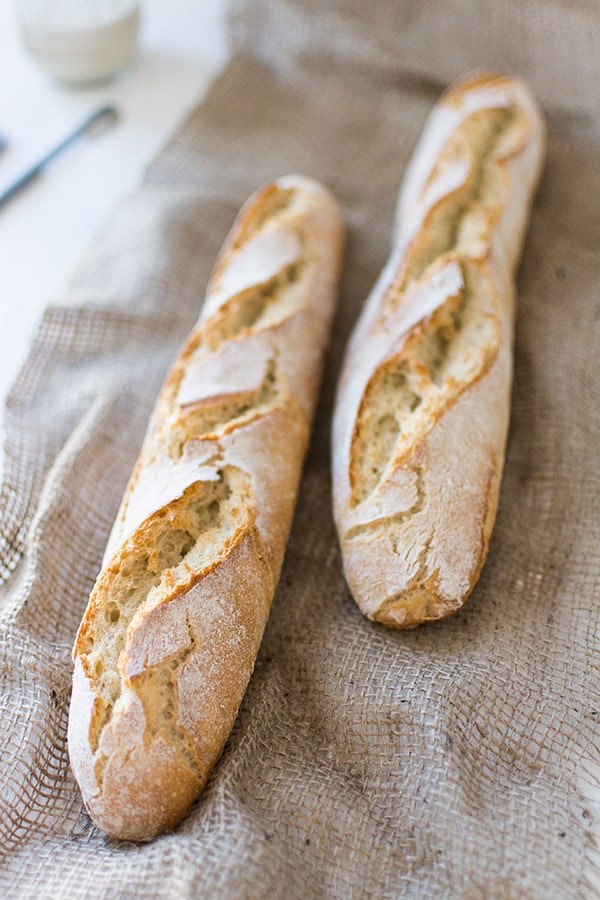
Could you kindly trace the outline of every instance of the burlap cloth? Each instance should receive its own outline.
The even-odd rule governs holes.
[[[2,493],[0,681],[0,888],[3,897],[369,897],[568,898],[600,895],[599,495],[600,141],[600,12],[596,0],[345,2],[341,0],[239,0],[232,9],[233,60],[89,255],[68,294],[47,311],[7,409],[6,481]],[[198,311],[212,262],[241,202],[266,179],[294,170],[321,177],[341,200],[350,232],[344,281],[322,396],[284,568],[255,672],[231,737],[203,796],[177,831],[146,845],[112,843],[89,823],[69,768],[65,743],[71,672],[70,647],[161,378]],[[549,126],[549,154],[521,264],[512,421],[500,506],[488,563],[468,604],[451,621],[395,634],[362,619],[344,584],[330,510],[329,421],[341,351],[355,317],[388,252],[395,197],[404,167],[430,106],[451,79],[478,65],[526,76],[544,106]]]

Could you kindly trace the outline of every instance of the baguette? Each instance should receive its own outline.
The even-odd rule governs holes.
[[[287,175],[266,186],[251,199],[239,215],[213,272],[202,314],[165,382],[109,541],[104,561],[76,638],[68,740],[71,764],[91,818],[112,838],[144,840],[176,826],[202,788],[230,732],[253,668],[282,564],[319,385],[341,257],[342,227],[337,204],[326,190],[310,179]]]
[[[528,88],[518,79],[476,72],[451,88],[432,112],[404,177],[391,255],[367,302],[349,343],[336,395],[332,439],[334,511],[348,586],[366,617],[392,627],[409,627],[450,615],[460,608],[476,583],[485,560],[497,508],[509,417],[514,309],[514,279],[530,205],[543,160],[545,126]]]

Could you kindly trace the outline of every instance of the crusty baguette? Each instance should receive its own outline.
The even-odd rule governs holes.
[[[281,567],[314,409],[333,308],[341,254],[342,226],[336,202],[318,183],[299,176],[286,176],[266,186],[249,201],[238,218],[213,273],[202,314],[165,383],[107,548],[103,568],[94,587],[74,648],[74,675],[68,739],[71,763],[90,815],[107,834],[120,839],[144,840],[172,827],[182,818],[207,779],[231,729],[253,668]]]
[[[525,85],[519,79],[476,73],[453,86],[433,110],[407,170],[400,195],[392,254],[365,306],[349,344],[337,392],[333,429],[334,510],[347,582],[360,608],[369,618],[393,627],[408,627],[450,615],[461,606],[472,589],[484,563],[497,508],[509,416],[514,308],[514,277],[532,197],[544,155],[544,126],[539,110]]]

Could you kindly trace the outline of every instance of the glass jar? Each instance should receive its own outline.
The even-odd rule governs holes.
[[[135,0],[20,0],[17,4],[18,16],[25,44],[32,55],[43,68],[56,78],[71,82],[92,82],[109,77],[130,65],[135,57],[140,19],[139,3]]]

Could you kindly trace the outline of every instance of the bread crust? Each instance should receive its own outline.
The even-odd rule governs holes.
[[[68,737],[70,760],[90,816],[110,837],[144,841],[178,824],[205,783],[228,737],[251,674],[282,564],[319,385],[323,357],[333,311],[343,238],[338,206],[322,185],[301,176],[286,176],[258,191],[242,210],[216,263],[200,318],[165,381],[143,447],[126,492],[74,648],[74,675]]]
[[[336,396],[332,440],[334,509],[347,583],[365,616],[391,627],[406,628],[447,616],[459,609],[475,585],[485,560],[497,508],[509,418],[514,310],[514,273],[520,255],[526,222],[544,156],[544,125],[539,109],[522,80],[476,72],[451,87],[432,112],[408,166],[399,197],[392,253],[362,312],[349,343]]]

